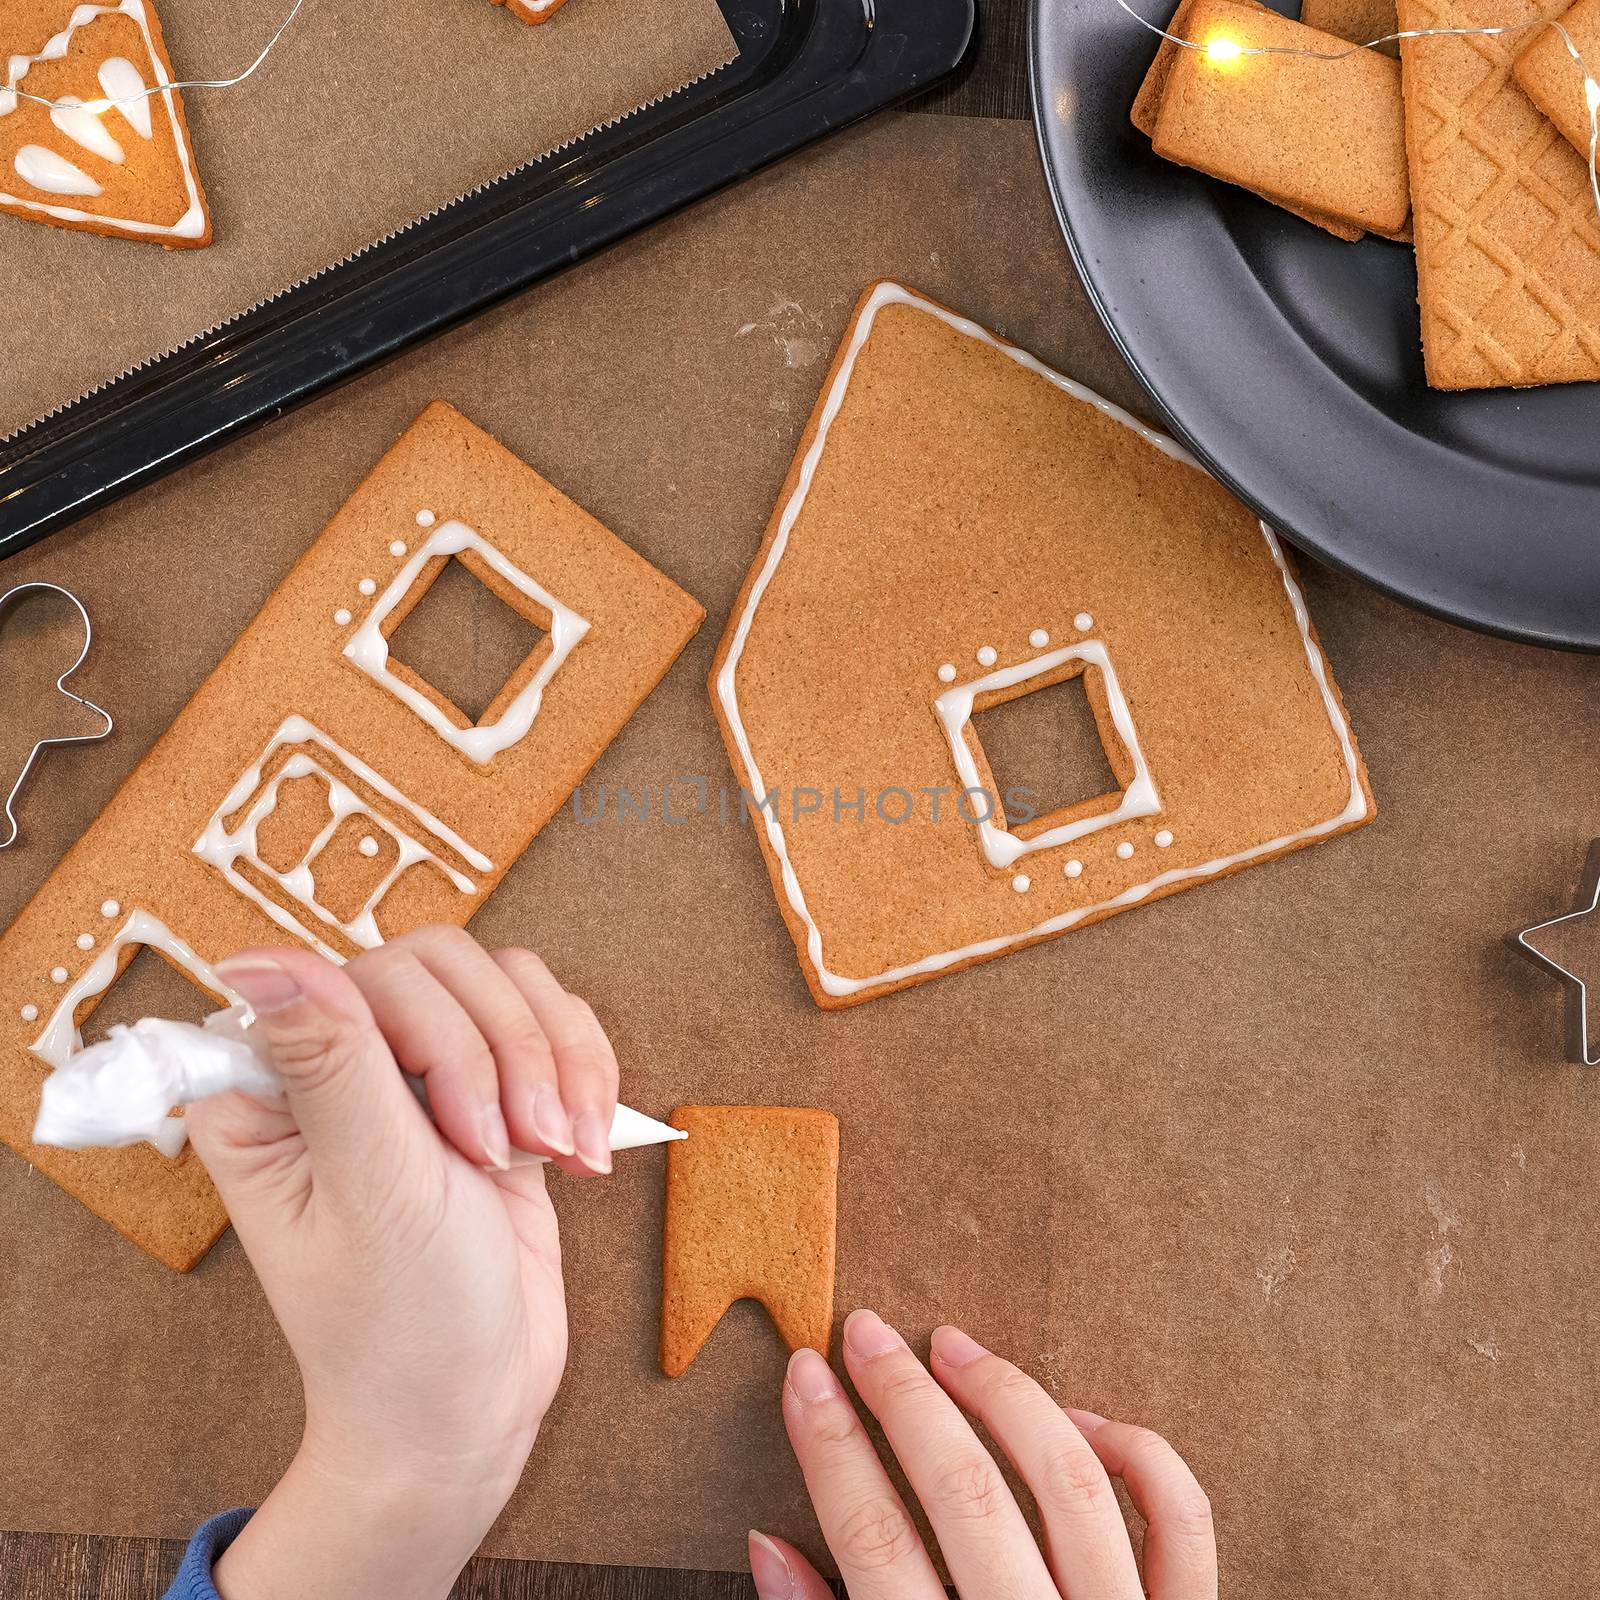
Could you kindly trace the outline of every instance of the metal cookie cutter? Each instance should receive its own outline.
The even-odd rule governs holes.
[[[100,732],[41,739],[34,745],[4,801],[3,808],[5,831],[0,840],[0,851],[16,843],[20,830],[12,806],[28,778],[41,752],[48,746],[99,742],[113,731],[114,721],[106,710],[67,689],[67,683],[86,658],[92,641],[92,627],[87,610],[75,594],[58,585],[40,580],[18,585],[0,595],[0,624],[12,605],[29,593],[46,592],[63,597],[76,609],[83,623],[83,646],[76,659],[56,680],[56,688],[61,694],[102,718],[105,725]]]
[[[1600,912],[1600,839],[1591,844],[1580,885],[1579,902],[1575,910],[1526,929],[1514,935],[1512,942],[1540,966],[1568,986],[1566,1029],[1566,1054],[1573,1063],[1588,1066],[1600,1066],[1600,1051],[1591,1050],[1588,1019],[1588,995],[1586,983],[1573,972],[1542,951],[1535,942],[1536,936],[1547,930],[1567,924]]]

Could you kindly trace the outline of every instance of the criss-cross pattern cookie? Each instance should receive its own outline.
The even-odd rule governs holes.
[[[1534,19],[1562,14],[1559,0],[1400,0],[1399,19],[1406,30],[1503,27],[1513,31],[1494,36],[1412,38],[1402,42],[1406,128],[1415,212],[1421,329],[1428,383],[1441,390],[1528,385],[1600,379],[1600,237],[1586,163],[1531,100],[1512,72],[1517,55],[1533,31],[1516,31]]]
[[[211,242],[211,225],[179,93],[168,86],[175,80],[152,0],[113,0],[67,8],[25,0],[18,7],[6,6],[0,34],[0,210],[34,221],[176,247],[197,248]]]

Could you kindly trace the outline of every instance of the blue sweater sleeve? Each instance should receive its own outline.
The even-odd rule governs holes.
[[[221,1514],[208,1521],[193,1535],[175,1579],[163,1600],[219,1600],[212,1578],[212,1567],[242,1530],[253,1513],[250,1509],[236,1509]]]

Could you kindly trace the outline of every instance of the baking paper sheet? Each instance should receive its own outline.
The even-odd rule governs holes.
[[[205,251],[173,251],[0,217],[0,327],[5,328],[6,368],[0,387],[0,439],[154,355],[162,354],[456,198],[599,125],[674,91],[733,59],[736,49],[716,0],[573,0],[547,25],[527,26],[488,0],[311,0],[257,75],[232,90],[190,92],[186,109],[216,239]],[[286,15],[291,0],[155,0],[175,69],[181,80],[233,76],[247,66]],[[34,51],[66,22],[69,0],[6,0],[0,12],[0,54]]]
[[[1599,1366],[1600,1076],[1563,1064],[1557,986],[1507,949],[1505,932],[1564,908],[1600,819],[1600,662],[1495,642],[1420,617],[1346,579],[1308,569],[1307,594],[1368,760],[1381,814],[1373,828],[916,990],[829,1015],[809,1001],[754,838],[740,825],[615,822],[616,787],[690,799],[684,775],[731,781],[703,677],[848,311],[867,280],[891,273],[988,323],[1125,405],[1141,403],[1071,275],[1025,125],[914,116],[877,121],[718,198],[4,565],[80,586],[103,630],[83,686],[122,719],[114,743],[51,762],[26,812],[27,848],[0,857],[0,915],[17,909],[380,452],[432,397],[459,404],[708,605],[707,627],[599,763],[582,791],[586,814],[612,795],[608,822],[553,821],[476,921],[483,940],[534,944],[611,1028],[631,1103],[657,1114],[681,1100],[820,1104],[843,1118],[838,1310],[874,1305],[919,1343],[948,1319],[1028,1365],[1061,1400],[1156,1426],[1190,1459],[1214,1500],[1228,1591],[1257,1600],[1593,1599]],[[172,1277],[12,1156],[0,1154],[0,1527],[184,1535],[206,1513],[265,1495],[298,1440],[299,1390],[290,1359],[231,1234],[191,1278]],[[816,1543],[777,1409],[783,1354],[759,1311],[739,1307],[681,1382],[656,1373],[662,1157],[641,1151],[605,1186],[555,1181],[572,1288],[573,1365],[526,1480],[488,1543],[501,1555],[737,1568],[751,1524]]]

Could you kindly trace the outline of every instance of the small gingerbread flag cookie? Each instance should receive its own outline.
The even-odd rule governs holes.
[[[203,247],[211,241],[211,226],[179,93],[152,0],[109,0],[62,9],[60,29],[42,40],[11,37],[15,16],[0,18],[0,211],[42,223],[185,248]]]
[[[684,1106],[670,1121],[689,1137],[668,1147],[660,1365],[669,1378],[685,1372],[731,1305],[748,1297],[764,1304],[791,1352],[807,1346],[827,1355],[833,1318],[839,1125],[832,1113],[804,1107]]]
[[[504,5],[508,11],[522,21],[529,24],[541,24],[550,20],[566,0],[495,0],[495,3]]]
[[[1552,27],[1530,32],[1529,41],[1514,63],[1513,74],[1521,90],[1588,162],[1591,134],[1586,72],[1573,58],[1564,39]],[[1557,19],[1590,69],[1600,73],[1600,0],[1580,0]]]

